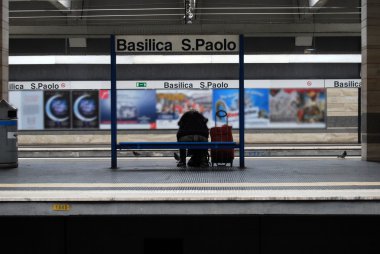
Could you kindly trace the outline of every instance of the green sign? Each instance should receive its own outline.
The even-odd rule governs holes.
[[[147,83],[145,82],[136,82],[136,87],[141,87],[139,88],[143,87],[147,87]]]

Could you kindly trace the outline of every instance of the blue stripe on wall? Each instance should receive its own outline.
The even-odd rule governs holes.
[[[0,126],[15,126],[17,125],[17,121],[16,120],[12,120],[4,121],[0,120]]]

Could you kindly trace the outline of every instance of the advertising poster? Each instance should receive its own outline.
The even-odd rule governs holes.
[[[277,126],[281,128],[292,127],[325,127],[325,113],[326,97],[324,89],[270,89],[270,120],[273,128]]]
[[[211,90],[181,90],[177,91],[173,90],[157,90],[157,103],[156,107],[157,113],[157,129],[177,129],[178,125],[177,124],[180,118],[183,114],[191,109],[194,109],[202,113],[205,117],[209,119],[209,125],[211,125],[212,116],[211,112],[211,108],[212,94]]]
[[[156,90],[117,90],[117,121],[119,129],[152,129],[156,128]],[[100,102],[100,129],[109,129],[111,121],[111,109],[110,90],[100,90],[99,96]]]
[[[45,129],[50,129],[71,128],[71,108],[70,91],[44,91],[44,123]]]
[[[43,117],[44,113],[43,106],[43,91],[10,91],[9,94],[10,103],[18,109],[18,130],[42,130],[44,127],[44,121]]]
[[[269,124],[269,89],[261,89],[252,88],[248,89],[245,89],[245,128],[260,127],[267,127]],[[214,89],[213,92],[213,115],[219,110],[223,110],[227,112],[229,125],[233,126],[233,128],[239,128],[239,93],[238,89]],[[217,122],[221,124],[226,124],[226,117],[217,117]]]
[[[73,128],[89,128],[93,129],[95,128],[99,128],[99,99],[98,91],[92,90],[72,90],[72,118]]]

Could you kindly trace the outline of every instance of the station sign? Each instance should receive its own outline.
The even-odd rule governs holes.
[[[239,84],[239,80],[181,80],[164,80],[160,81],[136,81],[136,85],[135,88],[146,89],[219,89],[238,88]],[[130,82],[132,81],[118,81],[118,87],[131,87]]]
[[[239,80],[141,80],[131,81],[121,80],[117,82],[117,89],[201,89],[235,89],[239,88]],[[325,88],[360,88],[362,84],[361,79],[329,79],[327,80],[319,79],[317,80],[245,80],[244,88],[297,88],[302,89]],[[105,80],[101,81],[26,81],[8,82],[8,91],[16,91],[61,90],[93,90],[110,89],[110,81]]]
[[[23,90],[69,90],[71,89],[71,85],[70,81],[26,81],[22,82],[9,82],[8,85],[8,90],[12,91]]]
[[[239,89],[239,80],[163,80],[161,81],[136,81],[136,85],[134,87],[129,83],[133,81],[120,81],[117,83],[118,89],[132,89],[129,87],[144,89]],[[245,80],[244,88],[297,88],[301,89],[314,88],[324,88],[324,80]]]
[[[130,90],[161,89],[169,90],[180,89],[199,89],[203,90],[214,89],[235,89],[239,88],[239,80],[138,80],[132,81],[121,80],[117,82],[117,89]],[[110,81],[56,81],[52,82],[38,81],[21,81],[19,82],[9,82],[8,87],[9,91],[36,90],[95,90],[110,89]],[[244,88],[289,88],[302,89],[325,88],[325,80],[245,80]]]
[[[330,80],[325,80],[325,87],[328,88],[360,88],[362,84],[362,80],[360,79],[334,79],[328,79]]]
[[[163,53],[178,52],[189,53],[208,52],[206,53],[215,52],[239,52],[239,35],[158,35],[142,36],[144,35],[132,36],[119,35],[121,36],[116,36],[115,48],[117,53],[143,53],[147,52],[152,53]]]

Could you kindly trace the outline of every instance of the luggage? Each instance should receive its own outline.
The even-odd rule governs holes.
[[[211,128],[210,130],[211,142],[233,142],[232,130],[232,126],[228,125],[228,119],[227,112],[223,110],[220,110],[216,112],[215,116],[215,127]],[[211,163],[213,167],[215,163],[218,167],[218,165],[224,165],[224,166],[228,163],[230,163],[231,168],[232,167],[234,158],[234,149],[211,149]],[[222,117],[226,117],[227,121],[225,125],[218,127],[216,126],[217,124],[217,116]]]

